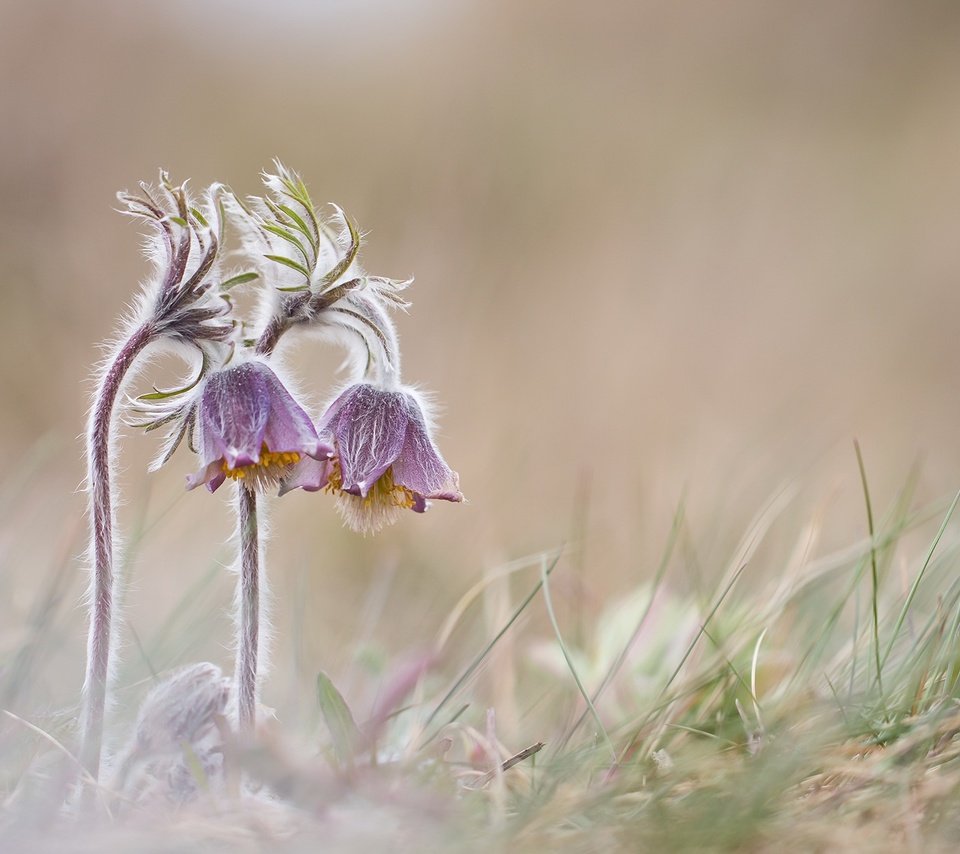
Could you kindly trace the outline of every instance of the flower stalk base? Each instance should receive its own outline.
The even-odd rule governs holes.
[[[93,564],[88,598],[89,616],[87,659],[81,715],[81,763],[95,781],[99,779],[105,709],[110,665],[110,650],[113,627],[113,602],[116,583],[114,568],[114,544],[113,529],[115,510],[110,478],[112,433],[116,399],[127,373],[140,353],[153,339],[154,331],[148,323],[136,329],[118,350],[104,375],[97,392],[87,441],[88,482]]]
[[[255,728],[256,718],[260,607],[260,564],[256,493],[248,488],[241,481],[238,485],[238,519],[240,543],[240,566],[238,616],[238,638],[235,683],[237,694],[237,708],[239,731],[244,734],[252,733]]]

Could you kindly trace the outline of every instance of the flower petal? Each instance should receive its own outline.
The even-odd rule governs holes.
[[[414,498],[414,502],[410,509],[414,512],[420,513],[424,513],[428,508],[427,502],[424,496],[420,494],[415,494]]]
[[[318,460],[307,457],[295,465],[290,475],[282,481],[279,492],[281,496],[297,488],[310,492],[319,491],[327,485],[332,464],[329,460]]]
[[[267,365],[253,359],[210,374],[205,383],[196,414],[201,470],[188,478],[188,489],[203,483],[214,492],[227,476],[245,477],[248,488],[259,488],[278,481],[289,468],[288,458],[278,459],[278,455],[291,454],[311,456],[325,460],[333,455],[333,446],[321,441],[308,415]]]
[[[206,485],[208,490],[212,493],[222,484],[225,479],[220,459],[211,462],[194,474],[187,476],[187,489],[191,490],[202,484]]]
[[[408,424],[402,449],[393,466],[394,482],[409,489],[419,496],[452,501],[462,501],[463,497],[458,488],[458,478],[443,459],[429,434],[425,419],[419,404],[413,396],[405,395]]]
[[[295,400],[273,372],[264,367],[262,381],[267,390],[269,401],[269,414],[264,432],[263,440],[271,452],[297,452],[319,459],[325,459],[333,453],[333,447],[320,441],[318,434],[308,414]]]
[[[201,399],[198,416],[200,431],[200,452],[204,466],[218,459],[224,460],[230,468],[256,463],[259,459],[270,411],[270,390],[260,371],[270,371],[260,363],[249,362],[211,375],[205,385]]]
[[[325,417],[321,423],[335,438],[336,450],[340,463],[343,491],[365,497],[374,484],[395,461],[402,449],[407,427],[407,408],[402,393],[382,390],[368,384],[358,384],[347,390],[330,408],[335,410],[332,418]]]

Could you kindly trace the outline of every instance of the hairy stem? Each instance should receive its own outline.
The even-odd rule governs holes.
[[[240,544],[239,616],[236,670],[235,682],[237,693],[239,729],[241,733],[251,733],[255,727],[256,716],[260,602],[260,562],[256,494],[242,484],[238,484],[238,517]]]
[[[104,375],[97,391],[90,423],[87,444],[89,507],[93,564],[89,592],[89,621],[86,669],[81,718],[81,762],[95,781],[99,775],[107,686],[110,668],[110,649],[112,638],[112,611],[115,582],[113,562],[114,541],[113,530],[115,508],[110,479],[112,429],[115,402],[125,376],[139,354],[154,337],[154,329],[149,323],[137,328],[118,350]]]
[[[289,327],[290,323],[289,319],[281,314],[272,318],[264,330],[257,342],[255,349],[255,354],[263,356],[270,356],[277,345],[280,338]]]

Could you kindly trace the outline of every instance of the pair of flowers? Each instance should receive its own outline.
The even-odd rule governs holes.
[[[449,468],[433,442],[423,407],[413,391],[402,388],[391,390],[366,381],[352,384],[332,402],[316,426],[266,362],[252,359],[210,374],[204,384],[195,413],[201,469],[187,479],[189,489],[204,484],[212,493],[229,478],[252,490],[265,490],[279,485],[281,495],[298,488],[308,491],[326,490],[336,495],[338,507],[349,527],[368,534],[396,520],[403,508],[423,513],[429,499],[462,501],[456,474]]]
[[[132,406],[145,430],[168,428],[167,439],[155,466],[166,464],[184,440],[201,458],[200,470],[187,480],[190,488],[205,484],[212,493],[228,479],[238,482],[238,588],[236,622],[237,661],[232,685],[240,731],[250,732],[256,724],[259,663],[266,632],[261,632],[260,584],[264,574],[258,493],[277,486],[282,494],[297,488],[332,492],[347,524],[360,532],[371,533],[396,520],[404,508],[423,513],[429,499],[462,501],[457,478],[434,445],[424,404],[416,392],[401,383],[399,342],[389,312],[409,306],[400,293],[409,283],[367,274],[358,263],[361,234],[337,206],[329,219],[315,206],[300,176],[277,163],[275,173],[262,175],[268,194],[243,200],[218,183],[196,199],[161,172],[159,187],[141,186],[141,194],[119,193],[125,212],[151,226],[148,254],[156,265],[99,376],[87,432],[91,572],[88,602],[90,616],[81,726],[81,761],[92,779],[98,779],[115,625],[113,603],[118,586],[114,568],[114,424],[122,389],[144,353],[161,342],[200,356],[199,377],[184,388],[141,395]],[[297,329],[346,346],[352,381],[315,424],[269,365],[282,336]],[[233,288],[252,287],[258,312],[246,319],[232,301]],[[237,252],[224,252],[225,219],[241,242]],[[225,262],[238,258],[250,268],[228,271]]]

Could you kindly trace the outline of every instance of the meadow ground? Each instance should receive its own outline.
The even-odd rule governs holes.
[[[2,748],[3,850],[100,851],[277,850],[680,850],[953,850],[960,835],[956,805],[960,787],[960,603],[956,501],[917,505],[912,477],[886,508],[875,509],[865,491],[863,529],[835,551],[820,549],[822,512],[797,529],[786,522],[799,499],[799,484],[788,484],[765,501],[719,571],[695,567],[698,539],[680,504],[650,579],[609,603],[589,604],[589,570],[576,541],[490,570],[434,625],[424,625],[420,648],[396,653],[359,631],[336,677],[317,672],[264,721],[253,745],[232,738],[225,708],[203,706],[181,740],[159,745],[144,723],[133,737],[133,711],[150,689],[171,676],[165,664],[210,631],[211,619],[200,578],[148,637],[138,637],[119,680],[120,705],[112,723],[115,762],[100,791],[97,824],[63,816],[61,801],[73,764],[75,698],[51,679],[65,639],[80,628],[63,562],[37,577],[27,622],[4,627]],[[390,619],[392,573],[383,572],[370,587],[357,624],[368,629]],[[278,679],[303,671],[304,662],[277,662]],[[209,751],[222,752],[223,764],[208,765]]]

